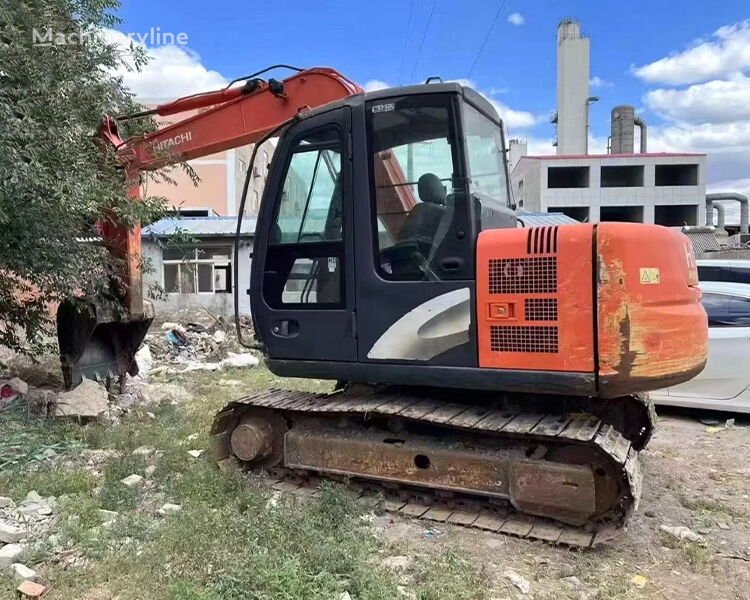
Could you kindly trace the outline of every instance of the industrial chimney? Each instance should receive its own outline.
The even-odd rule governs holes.
[[[581,36],[580,24],[577,20],[566,18],[559,23],[557,31],[557,155],[577,155],[588,154],[588,105],[590,100],[589,91],[589,64],[590,38]]]
[[[635,116],[635,108],[630,105],[619,105],[614,108],[611,113],[611,154],[630,154],[634,153],[634,130],[636,125],[641,128],[640,151],[642,154],[647,152],[647,127],[645,121],[639,117]]]

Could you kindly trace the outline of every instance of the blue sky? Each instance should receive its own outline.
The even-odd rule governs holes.
[[[532,152],[548,151],[554,132],[546,117],[555,106],[556,25],[563,16],[579,18],[583,32],[591,37],[591,75],[604,83],[590,90],[602,99],[591,108],[592,150],[601,149],[608,133],[609,112],[615,104],[632,103],[650,125],[651,150],[709,151],[711,185],[750,187],[750,1],[738,0],[708,3],[701,1],[633,0],[614,12],[612,1],[507,0],[470,78],[475,87],[498,103],[512,134],[528,137]],[[364,2],[286,0],[274,2],[122,0],[122,32],[144,32],[157,25],[163,31],[188,33],[188,49],[155,49],[151,71],[125,79],[141,97],[167,97],[219,86],[221,82],[277,62],[333,66],[361,84],[379,81],[391,85],[419,81],[432,74],[448,79],[465,79],[502,0],[476,0],[468,2],[436,0],[429,28],[426,28],[434,0],[414,0],[411,27],[406,33],[411,0]]]

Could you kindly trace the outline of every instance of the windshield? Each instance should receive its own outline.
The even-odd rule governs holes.
[[[470,181],[470,191],[484,200],[488,199],[498,203],[503,206],[509,206],[504,161],[504,152],[502,134],[499,126],[470,105],[464,103],[464,131],[469,165]]]

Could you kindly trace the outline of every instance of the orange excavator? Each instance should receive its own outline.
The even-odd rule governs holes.
[[[642,479],[639,456],[654,431],[654,409],[642,392],[684,382],[702,370],[707,354],[707,319],[700,302],[695,261],[688,239],[675,230],[653,225],[621,223],[526,227],[510,195],[503,125],[491,103],[468,87],[440,82],[367,92],[331,68],[302,69],[282,81],[258,79],[262,71],[215,92],[190,96],[154,109],[161,116],[200,108],[202,112],[154,133],[121,141],[116,119],[104,118],[99,134],[116,148],[137,199],[139,172],[247,144],[256,144],[243,191],[240,221],[258,144],[278,136],[257,220],[249,291],[256,340],[273,374],[337,380],[334,392],[321,394],[272,389],[232,401],[216,416],[211,433],[217,461],[272,473],[279,487],[307,489],[322,477],[345,478],[384,495],[386,510],[580,547],[597,545],[623,526],[639,501]],[[143,303],[138,265],[140,232],[111,225],[105,236],[114,252],[125,260],[123,317],[62,308],[60,347],[69,385],[91,372],[134,373],[133,357],[153,313]],[[239,293],[238,243],[234,252],[235,304]],[[89,314],[80,326],[74,315]]]

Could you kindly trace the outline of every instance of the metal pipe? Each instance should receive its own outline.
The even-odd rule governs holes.
[[[713,210],[711,207],[711,218],[709,219],[708,216],[709,207],[713,202],[723,200],[733,200],[740,203],[740,233],[750,233],[748,224],[749,222],[749,206],[747,197],[738,193],[726,192],[728,193],[714,193],[706,195],[707,219],[707,224],[709,224],[709,220],[713,223]]]
[[[713,208],[717,210],[717,222],[716,226],[717,230],[723,230],[725,227],[725,208],[722,204],[716,203],[718,204],[713,204]]]
[[[641,137],[640,138],[640,153],[643,154],[647,153],[647,124],[641,117],[635,116],[633,123],[640,128]]]

